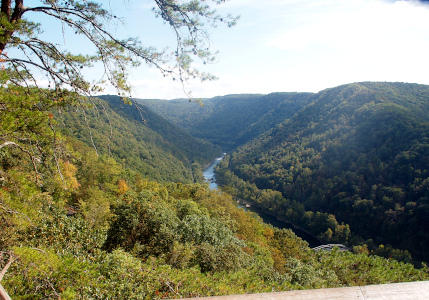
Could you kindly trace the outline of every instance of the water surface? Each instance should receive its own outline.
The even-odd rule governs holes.
[[[246,205],[239,204],[239,206],[245,210],[251,211],[257,214],[261,217],[264,222],[278,228],[283,229],[283,228],[290,229],[299,237],[308,242],[310,247],[315,247],[321,244],[318,239],[306,232],[298,228],[296,228],[291,224],[287,222],[279,220],[274,216],[266,213],[260,209],[254,206],[248,207],[244,206]],[[208,168],[204,170],[203,174],[211,189],[218,189],[218,184],[217,186],[214,170],[218,163],[221,161],[225,154],[215,160]]]

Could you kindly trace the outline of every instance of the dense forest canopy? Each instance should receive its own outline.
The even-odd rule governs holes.
[[[59,113],[37,89],[25,94],[18,88],[1,88],[2,116],[0,120],[3,135],[38,137],[38,143],[29,143],[25,149],[43,151],[41,156],[13,147],[3,147],[1,152],[0,227],[0,267],[5,271],[1,283],[13,299],[32,297],[54,299],[95,298],[160,299],[278,291],[295,289],[320,288],[424,280],[429,278],[428,269],[422,264],[416,269],[408,252],[395,249],[388,245],[372,249],[364,233],[356,230],[352,222],[356,208],[359,216],[377,224],[371,215],[380,212],[385,216],[381,229],[388,231],[391,225],[400,235],[403,222],[413,223],[416,235],[424,239],[425,231],[419,227],[427,195],[427,156],[425,142],[427,116],[423,113],[414,114],[415,106],[427,111],[427,86],[370,83],[350,85],[303,97],[312,101],[266,132],[223,159],[217,176],[225,185],[222,192],[211,190],[201,179],[201,164],[217,155],[219,148],[190,136],[145,108],[139,111],[118,103],[113,96],[102,97],[92,111],[64,105]],[[237,207],[234,200],[238,195],[295,222],[309,219],[309,230],[322,230],[322,238],[331,241],[353,242],[352,252],[314,251],[290,230],[278,229],[263,223],[260,218]],[[334,207],[338,198],[342,208],[353,202],[350,218],[343,224]],[[320,182],[332,188],[320,204],[307,187],[323,188]],[[358,181],[362,176],[383,181],[370,186],[374,197],[363,198],[367,183]],[[410,186],[399,186],[410,174],[420,174]],[[369,134],[368,143],[355,142],[353,134]],[[289,190],[287,199],[282,190],[273,190],[282,181]],[[375,175],[353,174],[372,167]],[[315,178],[311,171],[317,162],[322,162],[315,171],[319,172]],[[381,148],[386,141],[399,149]],[[409,193],[420,197],[409,203]],[[418,257],[420,247],[409,250]],[[289,158],[280,165],[275,163],[282,157]],[[376,176],[381,167],[390,169]],[[353,112],[354,118],[348,119],[346,113]],[[140,112],[148,122],[142,123]],[[354,168],[342,170],[348,164]],[[409,234],[410,244],[415,236]],[[263,112],[258,121],[266,118]],[[386,90],[396,97],[391,99]],[[322,153],[314,158],[316,150]],[[383,155],[373,159],[372,154]],[[366,164],[361,167],[359,158]]]
[[[148,106],[127,106],[115,96],[85,97],[100,90],[99,84],[87,82],[81,71],[94,63],[102,64],[109,80],[122,97],[128,95],[127,68],[142,61],[181,83],[195,76],[204,80],[214,78],[191,68],[193,56],[207,63],[213,61],[203,22],[234,24],[236,17],[217,15],[205,1],[156,1],[155,13],[172,28],[177,38],[177,47],[172,56],[132,39],[119,40],[106,29],[104,21],[117,19],[113,13],[90,1],[40,1],[40,7],[26,7],[23,0],[2,0],[0,27],[0,142],[0,282],[12,299],[105,299],[109,298],[148,299],[177,298],[425,280],[429,278],[426,265],[428,242],[427,223],[429,188],[428,86],[394,83],[358,83],[326,90],[319,93],[277,93],[266,95],[231,95],[202,101],[203,106],[187,107],[184,101],[166,102],[140,101]],[[323,241],[347,243],[353,251],[314,251],[290,230],[278,229],[263,223],[259,217],[236,207],[234,199],[243,198],[318,235]],[[38,38],[43,25],[24,18],[32,12],[53,18],[90,40],[99,51],[93,55],[74,54]],[[223,192],[210,190],[201,175],[201,168],[221,152],[232,151],[219,165],[217,175]],[[50,86],[46,90],[37,85],[36,68],[47,76]],[[13,56],[9,49],[19,50],[24,56]],[[173,65],[165,69],[167,58]],[[175,126],[155,114],[151,110],[172,122]]]
[[[202,139],[196,138],[187,132],[179,128],[175,125],[156,114],[149,108],[136,103],[137,109],[132,106],[121,104],[117,96],[101,96],[100,98],[107,101],[113,110],[124,117],[133,119],[137,122],[141,123],[143,117],[146,127],[158,133],[169,143],[175,146],[177,150],[183,152],[188,162],[195,162],[205,166],[209,164],[213,159],[215,157],[221,154],[221,148],[210,143]],[[194,106],[199,106],[194,103],[190,103]],[[179,154],[175,154],[176,158],[180,156]]]
[[[235,193],[251,200],[280,217],[312,231],[326,241],[340,241],[346,243],[376,246],[380,244],[389,244],[397,248],[410,251],[416,259],[428,260],[429,237],[427,232],[429,157],[429,87],[424,85],[395,83],[356,83],[326,90],[315,95],[312,102],[292,117],[233,152],[220,164],[219,177],[224,185],[232,185]]]
[[[99,154],[110,155],[123,165],[138,172],[148,178],[160,181],[170,181],[186,183],[202,182],[201,168],[211,162],[212,158],[221,154],[221,149],[207,142],[197,139],[143,107],[138,110],[133,106],[127,105],[120,101],[118,96],[104,96],[99,99],[97,107],[83,111],[84,108],[63,110],[58,116],[62,123],[58,130],[68,135],[76,137],[87,145],[94,148]],[[146,120],[146,124],[142,122],[142,116]]]
[[[177,45],[173,51],[160,51],[131,38],[117,39],[105,26],[118,17],[97,3],[84,0],[57,1],[42,0],[34,7],[25,6],[26,0],[1,0],[0,28],[0,282],[12,299],[162,299],[346,286],[424,280],[429,280],[428,268],[420,261],[428,259],[429,167],[429,87],[415,84],[387,83],[358,83],[325,90],[319,93],[277,93],[266,95],[232,95],[205,100],[189,109],[184,101],[162,102],[138,100],[147,106],[130,107],[117,99],[128,95],[127,69],[143,62],[181,84],[194,77],[206,80],[214,77],[194,69],[193,58],[208,63],[215,59],[209,48],[207,26],[223,23],[231,27],[238,18],[218,15],[209,4],[221,4],[224,0],[202,1],[156,0],[154,13],[173,30]],[[352,251],[315,251],[290,230],[280,229],[264,224],[258,216],[237,208],[236,197],[245,199],[319,236],[323,241],[347,243]],[[63,28],[88,39],[97,49],[96,53],[85,55],[71,53],[52,42],[40,39],[44,24],[36,24],[28,17],[35,13],[58,20]],[[109,81],[119,91],[119,96],[87,97],[101,90],[100,84],[88,82],[82,72],[93,64],[101,64]],[[201,167],[220,154],[220,149],[232,152],[218,165],[217,176],[223,191],[210,190],[201,175]],[[37,75],[41,71],[49,80],[48,88],[39,88]]]
[[[144,99],[137,99],[138,102],[146,105],[154,111],[173,123],[189,132],[195,136],[209,141],[222,147],[224,151],[230,151],[252,139],[288,118],[292,116],[310,101],[312,93],[273,93],[268,95],[241,94],[235,95],[230,95],[208,99],[203,99],[201,102],[203,106],[198,107],[185,100],[180,100],[164,101]]]
[[[8,174],[7,180],[1,180],[0,199],[0,246],[0,267],[8,268],[1,282],[12,299],[28,298],[67,299],[85,298],[104,299],[108,298],[147,299],[175,298],[278,291],[296,289],[333,287],[422,280],[429,279],[427,269],[415,269],[413,265],[370,255],[365,248],[358,247],[352,252],[316,252],[290,230],[281,230],[265,224],[255,215],[238,208],[230,195],[210,190],[207,184],[186,184],[169,181],[162,183],[148,179],[147,174],[125,167],[123,163],[101,153],[97,156],[91,142],[85,137],[82,142],[77,140],[81,114],[75,117],[71,114],[63,119],[76,137],[70,136],[67,131],[55,133],[66,147],[67,154],[59,161],[63,179],[55,171],[55,161],[45,161],[44,176],[37,181],[30,158],[19,151],[2,152],[1,163],[3,174]],[[118,144],[112,138],[112,153],[121,142],[121,136],[138,137],[139,127],[146,128],[145,124],[120,118],[110,111],[112,123],[116,124]],[[50,132],[49,125],[43,122],[32,125],[34,130]],[[6,104],[12,109],[15,102],[10,99]],[[136,159],[132,150],[126,160]],[[168,155],[159,153],[166,150],[160,147],[158,155]],[[146,130],[145,135],[156,135]],[[142,149],[149,146],[142,142]],[[158,166],[162,170],[170,166]]]

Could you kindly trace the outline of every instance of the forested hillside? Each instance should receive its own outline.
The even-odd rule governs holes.
[[[424,85],[395,83],[356,83],[325,90],[315,95],[312,103],[301,110],[296,115],[230,154],[219,164],[218,177],[231,193],[254,202],[281,218],[292,222],[313,232],[326,241],[333,241],[368,246],[370,250],[381,244],[389,245],[378,250],[380,254],[390,255],[387,249],[392,247],[410,251],[415,259],[428,260],[429,235],[428,231],[429,193],[429,87]],[[395,253],[404,259],[409,256],[405,251]]]
[[[121,118],[104,101],[82,112],[83,105],[68,106],[69,101],[54,102],[44,97],[50,92],[11,86],[0,86],[0,118],[2,146],[0,160],[0,268],[2,272],[1,284],[13,299],[159,299],[279,291],[284,290],[333,287],[424,280],[429,279],[427,267],[416,269],[413,265],[370,255],[365,247],[355,247],[351,252],[331,252],[311,250],[306,243],[289,230],[275,228],[263,223],[258,217],[239,208],[228,193],[210,190],[207,184],[186,184],[176,181],[193,181],[192,175],[186,172],[185,155],[171,143],[134,118]],[[98,156],[91,141],[91,136],[98,151]],[[110,117],[111,128],[104,118]],[[109,147],[110,127],[113,133]],[[128,107],[124,105],[124,116]],[[60,109],[61,113],[51,113]]]
[[[142,117],[145,126],[162,136],[163,139],[174,147],[175,147],[175,151],[182,152],[174,155],[178,157],[185,155],[188,162],[196,162],[203,166],[211,162],[213,158],[221,154],[221,148],[205,140],[194,137],[186,131],[182,129],[155,113],[149,108],[144,106],[141,104],[136,104],[140,109],[136,109],[135,105],[124,105],[118,96],[101,96],[100,98],[108,102],[110,108],[123,117],[133,119],[140,123],[142,122]],[[192,104],[197,107],[198,107],[198,104]]]
[[[268,95],[243,94],[235,95],[230,95],[208,99],[203,99],[200,106],[195,103],[191,103],[187,100],[174,100],[170,101],[137,99],[137,101],[144,104],[163,117],[180,127],[186,130],[196,137],[207,140],[222,147],[223,151],[230,151],[252,139],[292,116],[310,101],[312,93],[273,93]]]
[[[202,166],[206,165],[215,157],[221,153],[221,149],[208,142],[197,139],[158,116],[145,107],[138,109],[133,105],[126,104],[116,96],[103,96],[100,101],[95,101],[94,106],[83,113],[83,108],[74,109],[68,108],[59,116],[62,123],[59,127],[63,133],[73,136],[84,142],[88,146],[93,147],[101,154],[110,155],[126,167],[137,171],[145,177],[162,181],[171,181],[187,183],[197,182],[202,179],[201,172]]]

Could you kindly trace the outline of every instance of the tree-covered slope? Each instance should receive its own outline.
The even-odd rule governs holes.
[[[236,95],[230,95],[202,100],[203,107],[185,100],[170,100],[172,101],[138,99],[138,101],[149,107],[157,113],[189,132],[194,136],[207,140],[217,145],[221,146],[224,151],[229,151],[243,144],[295,114],[299,109],[308,104],[313,94],[307,93],[274,93],[267,95],[244,94]]]
[[[116,96],[101,96],[100,98],[108,102],[110,108],[123,117],[132,119],[142,124],[142,117],[146,126],[150,129],[161,135],[163,139],[179,151],[178,156],[185,155],[188,161],[196,162],[202,165],[206,165],[212,161],[214,157],[220,155],[221,151],[220,147],[213,144],[205,140],[194,137],[187,132],[155,113],[149,108],[137,103],[138,109],[133,105],[126,105]]]
[[[188,185],[177,183],[163,184],[141,178],[138,173],[123,168],[112,159],[105,156],[96,157],[89,149],[78,161],[67,162],[65,173],[67,182],[76,182],[64,191],[58,178],[56,188],[48,191],[22,177],[13,183],[1,181],[0,237],[1,247],[0,268],[6,266],[11,256],[13,260],[1,283],[12,299],[162,299],[269,292],[297,289],[322,288],[396,282],[428,280],[427,269],[419,270],[410,265],[362,253],[316,252],[290,230],[274,228],[263,223],[256,217],[235,206],[230,196],[197,184]],[[68,217],[64,204],[78,205],[77,213]],[[26,174],[21,168],[15,174]]]
[[[69,108],[65,113],[61,114],[61,121],[64,125],[60,127],[64,134],[72,136],[97,149],[100,154],[109,154],[126,166],[139,172],[149,178],[164,181],[170,181],[191,183],[201,177],[201,165],[207,164],[215,157],[220,154],[220,148],[209,143],[197,139],[146,109],[139,110],[134,106],[125,104],[116,96],[106,96],[105,99],[110,101],[102,100],[95,102],[95,106],[87,110],[84,115],[82,108],[76,110]],[[146,120],[146,124],[141,120],[140,111]]]
[[[355,247],[352,252],[343,253],[336,250],[330,252],[313,250],[290,230],[278,229],[263,223],[257,216],[237,207],[230,194],[209,189],[208,184],[166,182],[177,177],[185,167],[172,168],[182,161],[167,150],[168,143],[148,128],[135,121],[122,118],[109,109],[105,102],[98,112],[94,107],[86,112],[70,110],[70,116],[64,110],[61,116],[52,113],[52,104],[40,90],[0,86],[0,125],[2,139],[0,161],[0,267],[2,275],[1,285],[12,299],[161,299],[266,292],[296,289],[336,287],[394,282],[428,280],[428,268],[416,269],[413,265],[370,255],[364,247]],[[108,152],[109,128],[104,119],[109,114],[113,132],[110,148],[112,153],[120,149],[149,156],[142,160],[126,154],[117,160],[101,153]],[[72,137],[59,133],[59,127],[66,127],[65,134],[71,132],[82,139],[91,137],[99,152]],[[152,176],[168,177],[161,182],[147,179]],[[85,132],[87,118],[92,135]],[[56,108],[65,107],[60,103],[53,103]],[[151,168],[154,173],[140,172]]]
[[[279,216],[312,230],[326,240],[360,243],[364,242],[377,244],[389,244],[402,249],[409,249],[417,258],[429,260],[428,206],[429,202],[429,87],[424,85],[396,83],[355,83],[326,90],[315,95],[314,101],[290,119],[250,142],[230,155],[220,166],[219,176],[227,184],[234,177],[237,184],[242,178],[248,183],[247,189],[280,191],[281,195],[260,196],[257,200],[259,204]],[[348,226],[342,227],[341,222],[349,224],[352,235],[348,234]],[[240,189],[239,185],[235,185],[236,191]],[[242,182],[241,190],[245,189]]]

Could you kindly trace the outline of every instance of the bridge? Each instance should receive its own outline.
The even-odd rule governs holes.
[[[311,249],[318,251],[321,250],[332,251],[333,248],[336,247],[340,250],[337,250],[341,252],[345,251],[349,251],[351,249],[342,244],[328,244],[326,245],[322,245]]]
[[[379,300],[429,300],[429,281],[422,281],[420,282],[400,283],[377,285],[350,287],[325,289],[307,290],[268,293],[225,296],[220,296],[201,298],[188,298],[188,300],[202,299],[207,300],[294,300]]]

